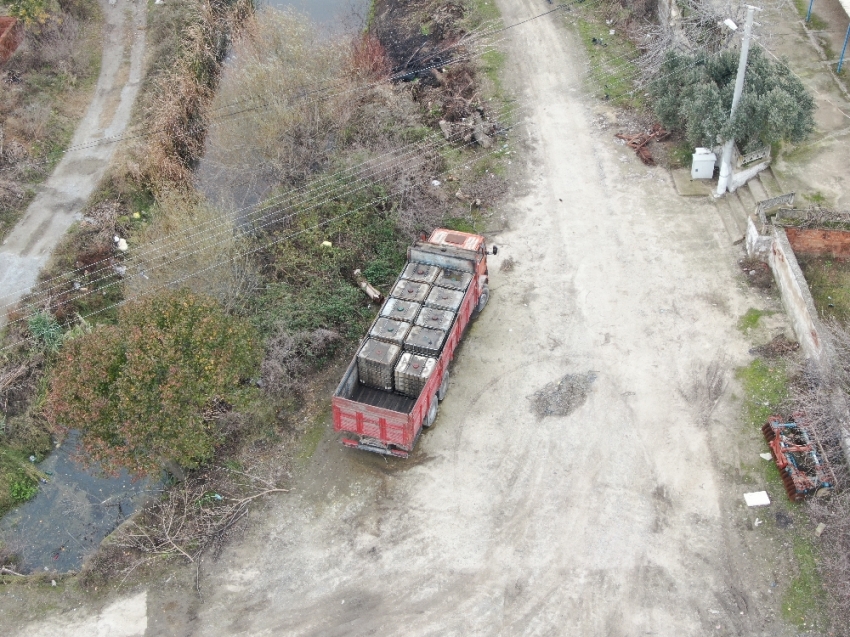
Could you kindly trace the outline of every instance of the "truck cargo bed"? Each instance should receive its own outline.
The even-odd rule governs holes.
[[[416,399],[393,393],[376,389],[370,388],[358,383],[350,397],[351,400],[361,403],[390,410],[401,413],[407,414],[411,412],[416,402]]]

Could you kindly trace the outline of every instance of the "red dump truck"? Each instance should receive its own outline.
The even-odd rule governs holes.
[[[417,242],[408,249],[407,263],[343,377],[332,399],[334,430],[343,432],[342,443],[347,446],[386,455],[407,458],[413,449],[423,428],[432,426],[436,419],[439,402],[447,393],[450,362],[470,320],[483,309],[489,298],[487,259],[487,247],[483,236],[444,229],[436,229],[427,240]],[[498,253],[494,245],[492,254]]]

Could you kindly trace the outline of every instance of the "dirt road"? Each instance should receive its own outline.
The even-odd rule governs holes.
[[[491,268],[493,295],[489,306],[471,330],[454,367],[452,384],[434,430],[423,436],[416,456],[405,463],[345,450],[328,434],[289,494],[252,513],[249,533],[204,568],[202,603],[191,589],[192,571],[126,599],[146,608],[146,622],[137,624],[137,635],[406,635],[566,635],[591,636],[792,635],[776,618],[771,584],[776,577],[750,537],[740,495],[750,488],[725,481],[735,458],[738,406],[727,393],[708,426],[700,425],[692,407],[678,394],[694,370],[725,353],[725,368],[747,361],[748,346],[734,323],[753,301],[736,280],[732,248],[710,201],[678,199],[665,170],[645,167],[607,131],[598,130],[581,82],[581,53],[557,15],[509,31],[509,73],[528,114],[515,142],[527,173],[504,212],[511,228],[493,237],[502,250]],[[587,401],[568,416],[537,417],[527,397],[569,373],[594,375]],[[507,24],[545,11],[546,0],[499,0]],[[110,619],[108,609],[77,619],[64,615],[63,634],[87,634]],[[511,272],[499,272],[499,262],[509,256],[516,262]],[[759,451],[745,434],[739,454]],[[61,620],[26,627],[41,634]]]
[[[0,306],[12,305],[34,286],[40,269],[45,265],[53,250],[75,220],[79,220],[86,202],[104,174],[117,144],[103,141],[122,135],[128,125],[144,69],[146,3],[102,0],[104,27],[102,63],[95,94],[71,141],[71,149],[65,154],[28,208],[23,217],[0,246]],[[0,314],[0,326],[6,321],[6,307]]]

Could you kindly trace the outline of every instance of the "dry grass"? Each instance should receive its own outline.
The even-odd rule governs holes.
[[[827,526],[819,539],[819,568],[824,585],[830,594],[827,601],[836,635],[850,635],[850,488],[850,473],[841,443],[849,435],[846,428],[850,387],[850,335],[844,325],[832,319],[825,324],[829,350],[833,351],[829,368],[819,368],[810,364],[799,369],[792,390],[792,398],[789,410],[801,412],[819,440],[836,478],[837,488],[831,498],[813,498],[806,503],[813,524],[823,523]]]
[[[184,287],[196,293],[215,297],[228,309],[233,309],[242,297],[259,285],[257,272],[249,258],[238,256],[248,246],[248,241],[235,226],[234,219],[193,192],[182,190],[172,190],[161,193],[158,203],[151,210],[149,223],[144,222],[134,231],[123,295],[128,298],[145,295],[162,287]]]
[[[246,22],[234,49],[235,62],[225,75],[213,106],[218,119],[211,131],[203,178],[217,200],[233,201],[247,188],[254,191],[253,199],[262,198],[270,188],[281,183],[290,186],[303,184],[322,173],[346,163],[346,156],[357,162],[397,147],[407,130],[418,127],[418,113],[402,92],[379,80],[387,74],[388,62],[379,43],[371,37],[339,38],[331,41],[320,39],[312,26],[296,13],[269,11]]]
[[[190,6],[195,13],[183,17],[186,24],[180,35],[180,54],[176,55],[170,68],[161,70],[148,90],[146,123],[154,133],[149,140],[141,164],[149,188],[156,193],[162,188],[184,187],[190,183],[194,165],[203,153],[209,113],[207,109],[212,99],[220,77],[221,65],[227,52],[228,37],[245,21],[253,9],[249,0],[240,0],[231,6],[221,0],[205,0],[199,4]]]
[[[28,33],[22,45],[0,72],[0,239],[11,229],[33,196],[33,188],[46,177],[59,157],[59,151],[69,143],[77,121],[83,114],[99,70],[100,50],[100,9],[95,1],[84,0],[65,7],[43,26]]]

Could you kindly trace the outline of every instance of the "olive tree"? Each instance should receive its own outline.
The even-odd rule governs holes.
[[[796,76],[784,64],[770,60],[760,47],[754,47],[749,54],[744,90],[734,117],[729,117],[738,64],[738,52],[729,50],[713,55],[701,52],[691,56],[669,51],[657,76],[649,86],[655,112],[666,129],[682,131],[691,145],[712,147],[733,137],[743,151],[782,141],[800,142],[814,130],[814,100]]]

